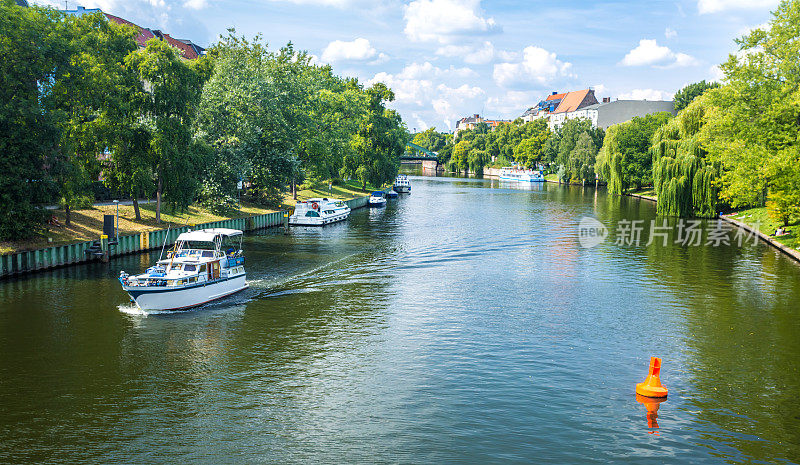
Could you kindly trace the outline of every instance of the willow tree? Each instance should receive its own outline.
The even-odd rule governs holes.
[[[703,147],[703,134],[701,130],[712,108],[704,95],[694,101],[675,118],[654,132],[651,151],[653,162],[653,176],[655,192],[658,198],[657,210],[659,215],[686,217],[716,217],[719,199],[716,184],[721,174],[720,164],[707,159],[707,152]]]
[[[652,167],[652,157],[649,151],[653,135],[657,129],[667,123],[671,117],[669,113],[661,112],[634,118],[630,121],[611,126],[606,132],[601,150],[597,157],[596,169],[601,177],[608,182],[608,193],[620,195],[630,188],[639,188],[652,184],[653,180]]]

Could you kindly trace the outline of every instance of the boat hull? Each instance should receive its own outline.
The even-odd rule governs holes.
[[[370,200],[368,204],[370,208],[371,207],[375,208],[379,207],[383,207],[386,206],[386,201],[385,199],[381,201],[374,201]]]
[[[393,190],[396,192],[401,193],[409,193],[411,189],[410,186],[393,186]]]
[[[528,182],[545,182],[545,178],[537,178],[523,177],[517,178],[500,176],[499,179],[502,180],[507,181]]]
[[[321,226],[334,223],[345,220],[349,217],[350,212],[333,215],[327,218],[323,217],[290,216],[289,220],[289,224],[295,226]]]
[[[143,310],[158,310],[162,311],[187,309],[220,299],[245,289],[248,287],[246,280],[246,273],[238,276],[218,281],[180,288],[135,286],[124,286],[123,288],[130,296],[137,306]]]

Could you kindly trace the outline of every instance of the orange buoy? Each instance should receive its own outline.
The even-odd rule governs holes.
[[[667,389],[661,385],[660,379],[661,359],[656,357],[651,357],[648,376],[645,381],[636,385],[636,393],[645,397],[658,398],[667,397]]]

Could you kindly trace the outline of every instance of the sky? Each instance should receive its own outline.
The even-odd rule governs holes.
[[[551,93],[593,88],[597,98],[670,100],[675,92],[690,82],[721,79],[717,65],[738,49],[733,39],[768,23],[778,0],[677,0],[673,1],[507,0],[85,0],[33,0],[37,3],[72,9],[79,5],[120,16],[141,26],[158,29],[207,47],[229,28],[249,37],[260,33],[274,50],[289,42],[313,55],[316,62],[331,64],[337,74],[357,77],[363,83],[385,82],[395,92],[396,100],[389,105],[400,112],[410,131],[419,131],[432,127],[451,132],[459,118],[476,114],[493,119],[514,119]]]

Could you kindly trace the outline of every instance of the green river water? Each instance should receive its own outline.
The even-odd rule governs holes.
[[[138,273],[150,265],[158,253],[125,256],[111,262],[70,267],[0,281],[0,463],[682,463],[799,463],[800,455],[800,266],[765,244],[697,245],[646,243],[655,205],[641,199],[608,197],[595,189],[554,185],[519,186],[488,180],[413,176],[413,192],[380,209],[355,210],[347,222],[323,228],[294,228],[287,237],[279,227],[245,237],[249,290],[188,312],[146,315],[131,306],[115,278],[121,269]],[[650,356],[663,358],[662,380],[670,395],[657,411],[658,428],[648,426],[646,407],[635,399],[634,386],[645,378]],[[594,247],[581,247],[577,227],[582,217],[593,217],[609,229],[609,238]],[[644,220],[641,244],[616,244],[619,221]]]

